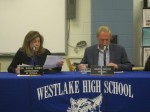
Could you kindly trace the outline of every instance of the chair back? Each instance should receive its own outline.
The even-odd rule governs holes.
[[[71,63],[70,58],[66,57],[66,62],[69,69],[69,71],[74,71],[74,68],[72,64]]]

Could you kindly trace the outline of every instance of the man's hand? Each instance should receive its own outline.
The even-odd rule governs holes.
[[[114,63],[109,63],[105,66],[112,66],[116,69],[118,69],[118,65]]]
[[[79,71],[84,70],[82,69],[87,69],[87,64],[79,64],[78,67]]]

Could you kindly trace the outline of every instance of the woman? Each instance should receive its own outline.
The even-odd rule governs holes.
[[[18,73],[18,74],[20,73],[20,69],[19,69],[18,65],[26,64],[27,65],[38,65],[43,66],[45,62],[47,55],[51,55],[50,51],[47,49],[43,48],[43,42],[44,40],[42,36],[39,32],[35,31],[30,31],[25,37],[22,47],[18,50],[14,58],[13,59],[13,60],[8,68],[8,72],[14,73]],[[63,65],[63,61],[62,61],[57,64],[58,67],[52,69],[51,71],[57,72],[55,71],[61,71],[61,69]],[[44,71],[48,71],[50,70],[46,70]]]
[[[148,58],[146,63],[145,66],[145,71],[150,71],[150,55],[149,58]]]

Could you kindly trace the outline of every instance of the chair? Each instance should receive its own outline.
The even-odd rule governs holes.
[[[112,35],[112,37],[110,41],[112,44],[118,44],[118,35]]]
[[[71,63],[70,58],[67,57],[66,60],[67,65],[69,69],[69,71],[74,71],[74,67]]]

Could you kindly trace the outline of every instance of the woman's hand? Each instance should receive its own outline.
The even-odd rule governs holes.
[[[64,63],[64,61],[61,61],[57,63],[58,68],[59,67],[62,67]]]
[[[15,70],[16,73],[19,74],[20,74],[20,67],[17,67]]]

